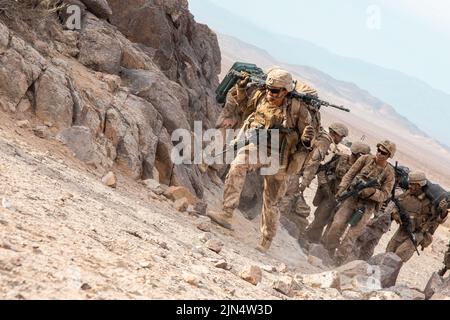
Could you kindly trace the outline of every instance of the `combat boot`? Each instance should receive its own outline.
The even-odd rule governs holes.
[[[221,226],[232,231],[233,231],[232,224],[231,226],[231,222],[233,215],[233,209],[225,208],[223,208],[223,210],[219,212],[215,211],[208,211],[207,215],[212,221]]]
[[[262,253],[266,253],[269,250],[271,246],[272,240],[268,239],[264,237],[263,237],[260,242],[260,244],[255,248]]]

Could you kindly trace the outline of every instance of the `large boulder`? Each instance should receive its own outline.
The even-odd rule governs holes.
[[[193,194],[202,200],[204,191],[202,180],[202,175],[197,165],[189,165],[185,164],[175,165],[172,161],[171,155],[173,147],[170,135],[164,127],[159,136],[156,158],[155,162],[155,166],[159,173],[160,182],[166,185],[173,186],[184,186]]]
[[[391,287],[384,290],[382,291],[390,291],[395,293],[399,296],[400,296],[401,300],[425,300],[425,296],[423,293],[416,289],[407,287],[406,285],[396,285],[398,286]]]
[[[35,84],[35,110],[37,118],[38,118],[44,122],[50,122],[56,127],[63,129],[71,126],[73,121],[73,108],[74,104],[71,93],[68,87],[68,82],[64,72],[54,67],[49,67],[41,76]]]
[[[86,6],[88,10],[94,14],[98,17],[104,19],[108,19],[112,16],[112,11],[107,1],[105,0],[81,0]]]
[[[118,27],[121,32],[129,39],[133,42],[141,43],[151,48],[156,49],[153,59],[165,70],[171,70],[171,74],[176,73],[177,66],[173,62],[175,47],[172,32],[173,26],[168,18],[165,8],[158,1],[148,0],[144,1],[140,0],[123,1],[119,0],[107,0],[115,14],[111,17],[111,22]]]
[[[435,289],[435,293],[431,296],[430,300],[450,300],[450,277],[446,277],[448,278],[443,279],[442,285]]]
[[[389,252],[388,253],[380,254],[371,258],[368,262],[371,266],[372,265],[380,267],[381,273],[381,283],[383,288],[386,288],[394,286],[403,263],[400,257],[393,253]]]
[[[124,163],[130,170],[133,177],[146,179],[153,178],[153,170],[155,163],[159,136],[162,130],[162,118],[153,106],[146,101],[134,95],[124,94],[123,98],[118,106],[107,110],[104,131],[106,137],[110,140],[117,151],[117,161]]]
[[[171,133],[177,129],[183,129],[190,130],[191,126],[186,116],[188,109],[188,98],[182,87],[166,78],[163,74],[148,70],[135,70],[123,69],[121,74],[125,82],[132,90],[134,94],[152,103],[163,117],[164,125],[167,130]]]
[[[341,276],[345,276],[351,278],[352,278],[359,275],[370,276],[375,274],[379,269],[370,265],[366,262],[361,260],[356,260],[348,263],[337,268],[336,271],[340,273]]]
[[[117,35],[117,32],[103,21],[99,20],[91,14],[87,14],[85,19],[83,22],[83,26],[79,42],[79,51],[78,60],[86,66],[94,70],[112,74],[119,74],[122,57],[122,47]]]
[[[436,273],[437,272],[433,273],[428,282],[426,286],[424,291],[425,297],[425,299],[429,299],[437,292],[441,289],[444,283],[443,279]]]
[[[67,146],[68,148],[72,150],[76,157],[88,164],[93,165],[98,167],[102,166],[106,167],[112,165],[112,161],[107,159],[104,154],[102,154],[91,133],[89,129],[85,127],[79,126],[75,126],[63,130],[58,134],[57,139]]]
[[[361,292],[367,292],[376,291],[382,289],[381,284],[381,272],[379,267],[370,265],[366,261],[356,260],[341,266],[335,270],[339,273],[340,279],[341,290],[349,290]]]
[[[216,35],[207,26],[196,23],[189,11],[187,1],[183,0],[162,1],[154,0],[132,0],[128,1],[108,0],[114,14],[111,18],[111,22],[129,39],[133,42],[143,44],[145,53],[153,60],[169,79],[178,83],[186,89],[189,100],[189,116],[194,120],[204,121],[204,128],[212,128],[221,110],[214,100],[214,91],[218,84],[218,76],[221,66],[221,55]]]
[[[47,61],[31,46],[21,39],[15,36],[10,37],[8,30],[3,24],[0,24],[1,31],[6,33],[2,37],[0,48],[0,95],[2,98],[0,101],[0,108],[6,111],[15,112],[20,103],[26,99],[28,99],[27,92],[32,96],[33,85],[47,66]]]

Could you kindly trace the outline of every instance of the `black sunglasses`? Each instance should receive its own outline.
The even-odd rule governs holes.
[[[382,155],[384,156],[388,156],[389,154],[389,153],[384,151],[380,149],[376,150]]]
[[[280,93],[282,89],[278,88],[274,88],[268,87],[266,88],[273,94],[278,94]]]

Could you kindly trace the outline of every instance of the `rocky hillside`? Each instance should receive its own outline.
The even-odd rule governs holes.
[[[207,209],[219,209],[223,184],[212,180],[196,166],[175,166],[172,174],[170,134],[177,128],[191,129],[195,120],[202,120],[205,128],[212,127],[220,109],[214,102],[214,90],[217,85],[221,62],[217,38],[206,26],[197,24],[189,13],[186,1],[131,0],[126,2],[111,0],[67,0],[82,7],[82,29],[73,31],[66,30],[63,22],[67,17],[60,10],[52,10],[51,1],[24,1],[19,3],[0,0],[0,244],[0,299],[162,299],[262,299],[416,299],[448,297],[449,280],[435,278],[425,289],[426,281],[405,281],[399,274],[399,259],[391,255],[381,255],[368,262],[357,261],[335,269],[321,245],[304,252],[282,226],[270,251],[264,255],[257,251],[259,219],[248,220],[239,211],[234,220],[235,232],[231,233],[213,224],[205,215]],[[443,243],[447,229],[438,231],[438,253],[425,251],[424,256],[436,259],[427,266],[425,277],[429,278],[444,248]],[[46,2],[32,10],[26,5]],[[312,190],[307,190],[308,202],[312,197]]]
[[[199,169],[194,166],[175,166],[172,176],[172,164],[169,157],[172,146],[170,135],[175,128],[190,129],[195,120],[202,120],[205,127],[211,127],[217,117],[219,109],[214,100],[213,92],[218,83],[217,76],[220,72],[220,52],[215,34],[207,26],[197,24],[188,10],[186,1],[66,1],[82,8],[81,30],[67,31],[55,13],[43,19],[20,19],[12,13],[17,9],[12,5],[2,16],[0,24],[0,108],[18,119],[30,119],[46,137],[55,137],[65,143],[81,160],[99,167],[106,168],[116,163],[121,163],[127,167],[132,177],[145,179],[158,176],[161,182],[183,185],[201,198],[203,194]],[[34,11],[20,6],[24,16],[32,16]]]

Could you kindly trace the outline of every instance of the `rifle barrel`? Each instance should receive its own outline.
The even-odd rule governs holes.
[[[295,90],[289,94],[293,97],[297,98],[303,101],[306,100],[311,100],[316,102],[319,106],[323,106],[335,108],[346,112],[350,112],[351,110],[350,109],[343,106],[339,106],[320,99],[318,97],[295,91]],[[263,79],[250,74],[249,77],[253,80],[259,84],[265,84],[265,80]],[[238,78],[244,79],[244,75],[240,72],[234,71],[236,70],[231,70],[230,73],[235,76],[240,77]]]

